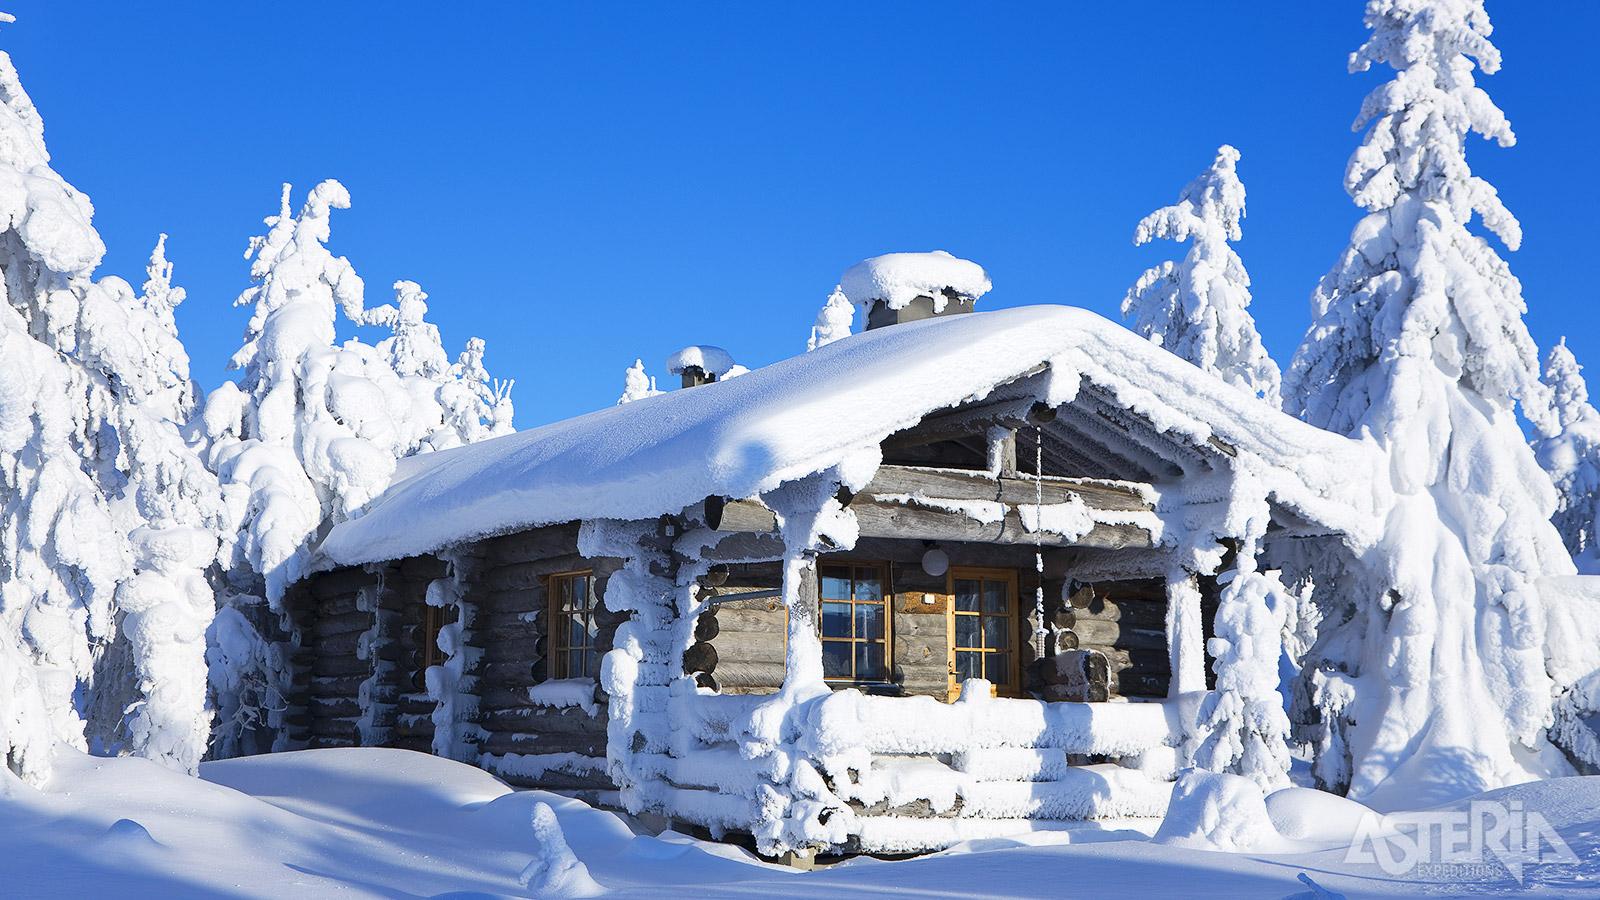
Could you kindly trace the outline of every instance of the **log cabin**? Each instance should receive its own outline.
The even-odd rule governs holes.
[[[869,297],[866,331],[740,376],[711,381],[478,444],[403,460],[388,492],[321,540],[314,573],[293,587],[290,603],[299,640],[290,737],[296,747],[397,746],[473,762],[514,785],[546,789],[724,834],[752,837],[762,853],[917,852],[1034,828],[1104,827],[1162,816],[1175,773],[1193,764],[1270,779],[1284,743],[1276,670],[1291,583],[1270,566],[1296,552],[1357,553],[1344,535],[1372,529],[1338,486],[1382,466],[1371,448],[1293,420],[1092,313],[1049,305],[974,313],[975,291],[952,278],[941,289],[915,288],[905,303]]]

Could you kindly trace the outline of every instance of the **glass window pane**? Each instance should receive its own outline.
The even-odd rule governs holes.
[[[985,655],[985,678],[996,685],[1010,684],[1010,653],[990,653]]]
[[[863,680],[874,679],[881,679],[884,674],[883,669],[882,644],[877,642],[859,642],[855,644],[856,672],[856,677]]]
[[[956,579],[954,584],[955,588],[955,603],[957,612],[979,612],[978,601],[980,582],[970,579]]]
[[[569,619],[569,634],[567,647],[572,648],[580,648],[588,645],[586,634],[581,617],[575,616]]]
[[[968,678],[981,677],[981,658],[983,654],[971,651],[957,651],[956,660],[957,680],[964,680]]]
[[[567,673],[569,677],[577,677],[585,674],[585,654],[583,650],[570,650],[567,654]]]
[[[857,603],[855,607],[855,635],[858,639],[879,640],[883,639],[883,605],[875,603]]]
[[[980,647],[979,638],[979,616],[963,615],[958,614],[955,618],[955,646],[960,647],[973,648]]]
[[[878,570],[874,568],[856,567],[855,572],[855,601],[860,602],[880,602],[883,595],[881,576]]]
[[[591,650],[586,653],[586,662],[585,673],[589,677],[598,679],[599,675],[600,663],[601,658],[599,654]]]
[[[845,600],[851,599],[850,568],[845,566],[822,566],[821,571],[821,597],[826,599]]]
[[[822,607],[822,633],[823,637],[846,638],[851,637],[851,604],[842,602],[823,602]]]
[[[553,586],[555,590],[556,598],[555,608],[561,610],[569,610],[572,608],[571,603],[571,582],[567,579],[556,579]]]
[[[991,614],[1004,614],[1008,612],[1009,602],[1009,586],[1006,582],[998,581],[984,581],[984,612]]]
[[[1000,616],[984,616],[982,625],[984,648],[992,650],[1010,650],[1009,626],[1011,618]]]
[[[851,643],[847,641],[823,641],[823,660],[824,676],[829,677],[838,677],[847,678],[851,676]]]

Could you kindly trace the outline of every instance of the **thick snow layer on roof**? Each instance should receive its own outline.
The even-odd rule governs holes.
[[[733,356],[722,348],[711,346],[690,346],[674,353],[666,360],[669,374],[680,375],[689,367],[697,367],[706,373],[720,378],[736,366]]]
[[[1231,387],[1092,312],[1056,306],[1033,306],[915,322],[858,334],[728,381],[667,393],[474,445],[400,460],[391,488],[359,517],[336,526],[322,544],[320,565],[348,565],[413,556],[463,541],[540,525],[599,518],[636,519],[677,512],[709,496],[750,497],[796,479],[865,457],[876,464],[878,443],[933,411],[985,396],[997,386],[1048,364],[1053,371],[1047,403],[1071,401],[1083,376],[1165,430],[1200,446],[1213,436],[1236,450],[1241,464],[1257,469],[1269,492],[1307,517],[1345,531],[1371,527],[1356,501],[1370,494],[1381,464],[1372,446],[1319,430],[1258,403],[1245,402]]]
[[[958,258],[944,251],[892,253],[865,260],[848,268],[841,278],[840,288],[846,297],[857,306],[868,307],[874,300],[883,300],[893,309],[904,308],[918,296],[928,296],[934,300],[936,311],[942,310],[947,298],[941,293],[945,287],[969,299],[976,299],[991,289],[991,282],[984,270],[974,262]]]

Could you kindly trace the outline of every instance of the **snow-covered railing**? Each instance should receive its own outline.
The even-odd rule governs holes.
[[[1062,750],[1066,753],[1118,757],[1135,756],[1168,743],[1178,731],[1175,710],[1165,703],[1048,703],[1038,700],[989,697],[984,685],[973,693],[963,689],[961,700],[947,704],[930,697],[898,698],[871,696],[852,690],[840,691],[821,699],[809,710],[810,746],[819,755],[830,756],[856,747],[874,753],[917,754],[959,753],[974,749],[1009,747]]]

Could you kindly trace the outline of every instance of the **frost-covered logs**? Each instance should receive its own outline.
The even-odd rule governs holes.
[[[1516,751],[1548,749],[1542,733],[1551,720],[1552,685],[1546,665],[1545,610],[1533,583],[1540,575],[1569,573],[1572,566],[1548,520],[1556,497],[1517,426],[1514,403],[1542,407],[1536,352],[1521,319],[1524,307],[1518,282],[1488,243],[1465,228],[1473,212],[1513,250],[1521,240],[1518,223],[1466,163],[1464,141],[1475,130],[1507,147],[1515,140],[1504,115],[1473,82],[1474,59],[1489,74],[1500,66],[1480,0],[1373,0],[1366,8],[1371,37],[1350,59],[1353,72],[1387,62],[1398,74],[1367,96],[1355,126],[1368,128],[1346,171],[1345,188],[1369,214],[1355,227],[1349,246],[1313,294],[1314,321],[1286,376],[1286,404],[1315,426],[1376,441],[1388,454],[1396,500],[1365,571],[1344,573],[1336,590],[1317,591],[1325,624],[1301,677],[1324,682],[1293,713],[1302,723],[1345,732],[1339,751],[1350,759],[1317,761],[1329,786],[1376,803],[1394,775],[1407,775],[1415,792],[1460,795],[1563,769],[1562,764]]]
[[[1245,191],[1234,170],[1240,153],[1224,144],[1211,167],[1185,187],[1177,204],[1156,210],[1139,222],[1134,243],[1143,244],[1156,239],[1191,240],[1191,250],[1181,262],[1166,262],[1144,272],[1122,302],[1123,316],[1134,315],[1136,332],[1252,396],[1278,406],[1280,373],[1263,346],[1248,308],[1250,301],[1249,278],[1239,257],[1228,243],[1242,238],[1241,221],[1245,214]]]

